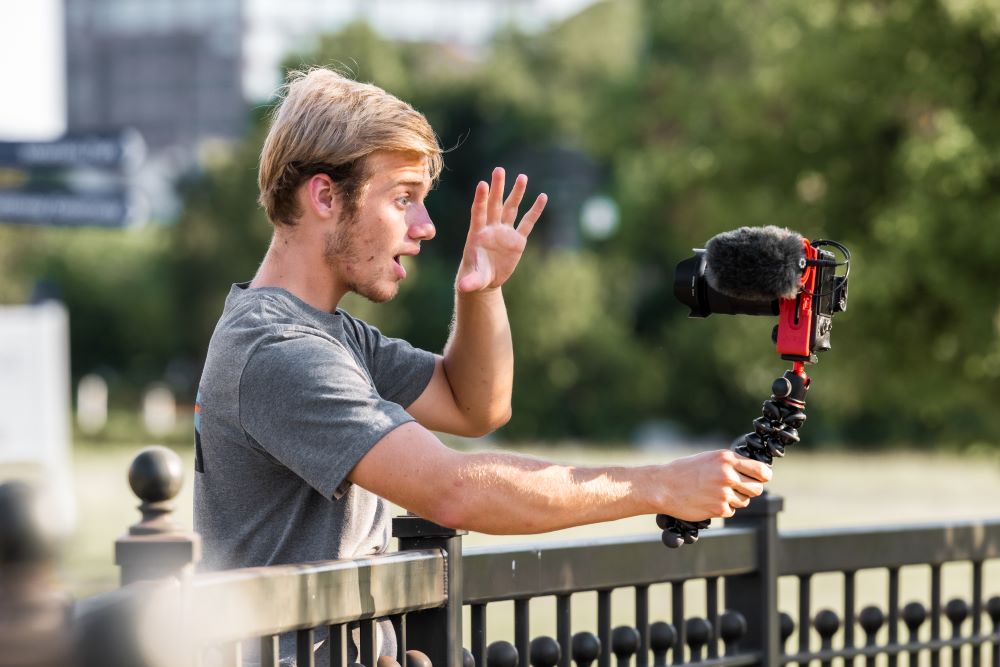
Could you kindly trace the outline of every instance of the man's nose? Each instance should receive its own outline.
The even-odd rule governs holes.
[[[408,231],[409,238],[416,240],[431,240],[436,234],[436,230],[425,207],[420,206],[418,210],[411,209]]]

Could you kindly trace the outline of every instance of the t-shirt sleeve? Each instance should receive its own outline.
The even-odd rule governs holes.
[[[382,397],[373,385],[365,370],[341,343],[311,334],[291,332],[259,344],[250,357],[240,378],[240,419],[245,432],[271,456],[293,472],[325,497],[337,499],[350,487],[346,477],[361,458],[385,435],[413,418],[397,403]]]
[[[352,318],[352,322],[363,339],[370,366],[373,381],[379,394],[386,399],[407,407],[417,399],[427,386],[433,374],[436,357],[433,353],[414,347],[407,341],[383,335],[377,328],[366,323]]]

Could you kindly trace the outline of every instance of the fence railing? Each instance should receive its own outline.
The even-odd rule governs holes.
[[[690,664],[713,666],[808,664],[878,665],[1000,665],[1000,530],[1000,520],[899,527],[778,532],[781,498],[765,494],[721,528],[705,533],[697,544],[667,551],[655,535],[462,550],[462,533],[408,515],[393,520],[401,551],[372,558],[194,574],[191,567],[198,554],[197,537],[169,523],[169,496],[177,491],[172,466],[148,461],[133,466],[133,487],[141,494],[144,520],[117,544],[125,586],[75,603],[69,628],[49,623],[52,644],[64,647],[62,662],[26,661],[24,620],[4,611],[28,608],[14,596],[0,597],[0,666],[64,664],[113,666],[276,665],[290,652],[300,666],[426,667],[430,665],[506,667],[641,667]],[[815,579],[831,572],[842,594],[840,612],[813,609]],[[858,609],[858,581],[875,573],[885,581],[884,602]],[[949,563],[963,563],[965,595],[944,602],[942,572]],[[596,624],[574,622],[573,611],[596,596]],[[536,624],[538,598],[555,598],[555,619]],[[796,587],[797,609],[779,612],[779,588]],[[488,623],[490,605],[512,607],[510,623]],[[614,592],[628,589],[635,604],[625,613],[611,603]],[[379,657],[381,633],[396,636],[396,655]],[[904,574],[915,569],[928,576],[930,585],[913,590]],[[0,546],[11,512],[0,492]],[[9,563],[0,572],[0,586],[26,567],[22,557],[13,571]],[[554,637],[532,635],[538,625],[555,626]],[[652,618],[659,607],[669,607],[669,618]],[[6,649],[16,645],[21,650],[16,661]]]

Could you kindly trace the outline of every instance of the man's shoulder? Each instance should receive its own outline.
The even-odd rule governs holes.
[[[311,336],[329,341],[340,338],[343,327],[337,314],[323,314],[325,318],[304,310],[285,294],[277,290],[261,289],[244,289],[239,293],[234,286],[215,331],[212,342],[223,341],[228,345],[233,343],[235,338],[245,346],[247,339],[256,340],[304,336]]]
[[[234,286],[209,343],[202,377],[203,383],[219,380],[227,384],[238,380],[251,359],[265,361],[267,366],[289,368],[308,361],[311,356],[317,362],[323,354],[327,359],[338,356],[343,348],[333,327],[324,326],[299,312],[280,295],[263,290],[244,289],[238,292],[239,286]]]
[[[347,311],[339,307],[335,313],[340,316],[345,334],[353,338],[361,340],[365,339],[373,334],[379,334],[378,328],[373,325],[358,317],[352,315]]]

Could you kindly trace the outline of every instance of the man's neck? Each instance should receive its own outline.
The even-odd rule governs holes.
[[[301,237],[275,233],[268,250],[255,276],[250,284],[250,288],[271,287],[282,288],[316,309],[332,313],[345,293],[338,289],[330,267],[325,260],[322,253],[322,244],[317,244]]]

